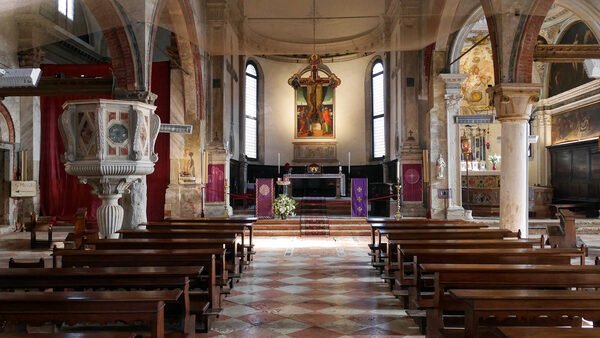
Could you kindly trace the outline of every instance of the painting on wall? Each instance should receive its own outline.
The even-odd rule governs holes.
[[[296,104],[296,138],[333,138],[335,134],[334,92],[336,90],[330,86],[316,86],[313,91],[310,87],[299,87],[295,90]]]
[[[592,80],[586,75],[582,62],[574,62],[570,63],[551,63],[548,87],[549,97],[559,94],[584,84]],[[579,21],[569,27],[557,43],[559,44],[599,44],[596,38],[585,23]]]
[[[321,59],[318,55],[314,54],[308,57],[309,65],[299,72],[295,74],[288,80],[288,84],[294,88],[295,102],[295,108],[294,112],[295,120],[295,138],[334,138],[336,128],[334,98],[335,88],[341,84],[341,80],[325,66],[322,63]],[[306,74],[307,76],[301,77]]]
[[[600,108],[596,104],[571,111],[555,115],[552,116],[552,144],[557,144],[570,141],[574,141],[588,139],[593,137],[600,136]]]
[[[294,142],[294,162],[338,162],[337,155],[337,144],[334,142]]]
[[[486,91],[489,86],[494,84],[494,70],[492,54],[492,49],[489,37],[483,40],[483,42],[474,47],[470,52],[460,59],[460,73],[468,75],[461,87],[461,93],[463,97],[460,103],[460,111],[462,115],[480,114],[483,111],[489,110],[490,102]],[[474,44],[484,38],[481,33],[468,37],[462,51],[465,52],[472,48]]]

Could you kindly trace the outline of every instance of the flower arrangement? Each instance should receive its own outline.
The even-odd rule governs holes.
[[[496,154],[493,154],[489,156],[489,161],[493,164],[495,165],[496,164],[500,162],[501,156],[500,156]]]
[[[492,164],[492,170],[496,170],[496,166],[500,161],[501,157],[500,156],[496,154],[493,154],[489,156],[489,160]]]
[[[283,218],[284,218],[290,215],[294,215],[294,211],[296,206],[296,202],[285,194],[280,194],[274,201],[273,207],[274,209],[274,214]]]

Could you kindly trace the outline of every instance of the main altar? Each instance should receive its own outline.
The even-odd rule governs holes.
[[[317,194],[311,197],[317,197],[316,195],[321,195],[325,198],[327,194],[319,194],[318,191],[322,191],[331,185],[332,180],[335,181],[335,197],[339,198],[342,196],[346,196],[346,191],[345,174],[341,173],[327,174],[313,174],[308,173],[304,174],[286,174],[283,176],[292,182],[288,189],[289,196],[298,197],[307,197],[305,196],[298,196],[298,194],[294,195],[293,190],[303,189],[303,195],[308,189],[310,196],[313,191]],[[310,180],[304,183],[303,180]]]

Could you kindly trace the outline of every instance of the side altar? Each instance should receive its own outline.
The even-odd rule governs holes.
[[[327,197],[327,190],[332,191],[333,185],[335,185],[335,197],[339,198],[342,196],[346,196],[346,189],[345,174],[341,173],[329,174],[312,174],[285,174],[283,177],[289,179],[292,183],[289,187],[288,191],[291,196],[295,197],[315,197],[319,195],[322,197]],[[298,193],[294,196],[294,190]],[[303,192],[297,191],[302,188]],[[335,183],[332,184],[332,179]],[[302,193],[302,196],[297,194]]]

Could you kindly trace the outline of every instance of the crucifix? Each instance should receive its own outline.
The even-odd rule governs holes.
[[[325,98],[326,91],[323,90],[323,87],[329,87],[334,88],[341,84],[341,80],[336,75],[332,73],[325,77],[321,77],[319,74],[319,69],[322,62],[321,58],[316,54],[311,54],[308,59],[310,67],[310,77],[301,77],[301,73],[296,73],[288,80],[288,84],[295,89],[302,87],[306,87],[306,94],[305,98],[307,103],[307,111],[304,113],[308,120],[312,124],[319,124],[319,128],[323,125],[327,128],[331,127],[328,116],[322,119],[321,118],[323,107],[323,101]]]

